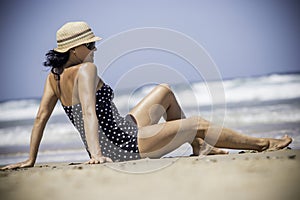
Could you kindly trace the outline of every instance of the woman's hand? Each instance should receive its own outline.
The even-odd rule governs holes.
[[[13,169],[22,168],[32,167],[34,166],[34,162],[30,160],[27,160],[19,163],[8,165],[0,169],[3,170]]]
[[[113,162],[111,158],[102,156],[98,157],[95,157],[90,159],[89,161],[85,162],[85,164],[101,164],[106,162],[110,163]]]

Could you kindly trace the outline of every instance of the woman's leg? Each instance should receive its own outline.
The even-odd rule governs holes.
[[[136,106],[128,113],[134,117],[137,123],[138,127],[142,127],[157,124],[162,116],[167,121],[168,121],[186,118],[170,87],[166,84],[160,84],[154,88],[151,92],[136,105]]]
[[[224,154],[228,154],[229,152],[225,150],[214,147],[205,142],[202,138],[196,137],[195,138],[191,144],[193,150],[193,154],[190,156],[198,156],[202,154],[203,155],[213,155]]]
[[[188,119],[184,119],[174,120],[163,123],[141,127],[139,128],[138,137],[139,152],[140,152],[142,158],[144,157],[155,158],[159,158],[168,153],[174,150],[179,147],[186,142],[191,143],[194,139],[198,131],[192,128],[195,127],[195,120]]]
[[[203,139],[213,146],[222,148],[239,149],[263,151],[266,150],[276,150],[281,149],[289,145],[292,140],[290,137],[286,136],[280,139],[264,138],[257,138],[244,135],[230,129],[214,126],[201,118],[197,117],[193,117],[187,119],[175,120],[164,123],[142,127],[139,130],[138,138],[139,148],[142,157],[158,158],[174,150],[184,143],[188,142],[192,143],[195,137]]]
[[[167,84],[160,84],[153,89],[150,93],[128,113],[133,116],[137,123],[139,127],[143,127],[151,125],[157,124],[161,117],[163,116],[167,122],[168,121],[182,119],[186,118],[179,104],[176,99],[175,95]],[[205,150],[211,152],[208,154],[225,154],[229,152],[213,147],[211,147],[204,142],[201,138],[195,138],[191,145],[193,149],[193,155],[199,155],[201,150]]]

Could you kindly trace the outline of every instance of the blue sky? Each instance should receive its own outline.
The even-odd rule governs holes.
[[[300,42],[299,38],[300,32],[300,5],[299,1],[263,0],[127,0],[88,0],[82,1],[72,0],[54,0],[48,1],[30,0],[24,1],[9,0],[1,2],[0,22],[1,28],[1,49],[0,100],[22,98],[41,97],[45,79],[48,73],[42,64],[46,52],[56,46],[56,30],[66,22],[82,20],[88,22],[96,34],[105,39],[124,31],[136,28],[149,27],[158,27],[170,29],[180,32],[192,38],[204,47],[217,65],[222,77],[226,78],[241,77],[266,74],[278,72],[291,72],[300,71]],[[163,52],[160,56],[158,51],[145,51],[142,56],[139,52],[124,56],[114,64],[119,66],[125,72],[135,66],[151,62],[161,63],[170,66],[185,68],[184,62]],[[117,79],[118,67],[117,67],[104,77],[105,81],[113,84]],[[141,74],[139,78],[143,78],[146,74]],[[97,54],[102,53],[99,48]]]

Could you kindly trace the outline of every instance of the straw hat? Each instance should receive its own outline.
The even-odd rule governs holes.
[[[66,52],[72,48],[78,46],[82,44],[98,41],[102,39],[102,38],[95,36],[88,24],[84,22],[69,22],[64,25],[57,31],[56,36],[57,42],[57,46],[54,50],[61,53]]]

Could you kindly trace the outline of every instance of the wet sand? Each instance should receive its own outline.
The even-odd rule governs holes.
[[[160,199],[223,199],[252,199],[277,200],[286,199],[293,200],[300,199],[300,150],[283,150],[274,152],[253,153],[207,156],[202,158],[196,157],[153,159],[95,165],[86,165],[78,163],[58,163],[36,164],[34,168],[0,171],[0,199],[7,200],[13,199],[34,200],[62,199],[66,200],[99,199],[141,199],[145,200]]]

